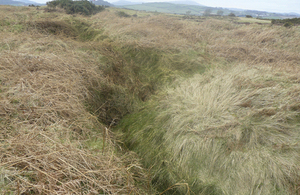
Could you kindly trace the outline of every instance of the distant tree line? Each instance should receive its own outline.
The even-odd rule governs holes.
[[[214,16],[215,14],[212,14],[213,10],[209,8],[205,10],[204,9],[203,16]],[[224,15],[224,11],[222,10],[218,10],[216,14],[217,17],[218,16],[223,16]],[[233,17],[235,17],[235,14],[231,12],[232,13],[228,14],[228,16]]]
[[[289,19],[272,19],[272,24],[282,24],[286,27],[290,27],[296,25],[300,25],[300,18],[291,18]]]
[[[54,0],[46,3],[49,8],[55,9],[54,8],[58,7],[62,8],[66,10],[67,14],[73,14],[77,13],[85,15],[90,15],[95,14],[105,9],[103,6],[97,6],[89,1],[87,0],[74,1],[70,0]]]

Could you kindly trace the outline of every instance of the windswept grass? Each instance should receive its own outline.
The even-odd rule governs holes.
[[[298,83],[296,74],[299,70],[298,39],[299,29],[295,28],[289,29],[271,26],[262,26],[255,24],[246,26],[229,21],[210,19],[186,22],[178,19],[164,16],[154,16],[142,22],[138,19],[118,21],[106,25],[108,32],[118,29],[123,36],[111,34],[114,40],[133,42],[137,40],[151,46],[164,49],[176,48],[181,51],[191,47],[199,53],[204,50],[205,55],[199,55],[199,59],[208,57],[213,67],[218,67],[204,76],[198,75],[190,79],[186,78],[180,79],[173,85],[169,85],[158,95],[152,98],[138,111],[124,118],[118,128],[122,133],[123,139],[127,146],[138,153],[142,158],[145,166],[152,170],[152,183],[162,192],[170,188],[165,193],[186,193],[189,189],[196,194],[293,194],[298,193],[299,170],[297,165],[299,161],[298,132],[299,127],[298,123],[299,111],[293,107],[297,105]],[[187,188],[182,185],[177,189],[173,186],[179,183],[189,183]]]
[[[166,88],[165,93],[160,94],[138,112],[126,118],[120,127],[124,133],[126,145],[141,155],[147,167],[152,167],[154,174],[153,182],[161,189],[165,189],[173,184],[180,182],[189,183],[192,192],[198,194],[298,194],[299,180],[299,125],[299,117],[300,111],[297,106],[299,103],[297,99],[300,90],[296,76],[266,67],[249,67],[242,65],[222,70],[213,70],[202,76],[196,75],[189,79],[178,80],[173,86]],[[179,194],[185,193],[187,189],[178,189]]]

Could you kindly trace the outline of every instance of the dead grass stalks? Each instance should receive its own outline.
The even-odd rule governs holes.
[[[135,181],[145,176],[140,175],[142,171],[135,157],[117,155],[111,139],[111,133],[107,130],[103,138],[101,134],[105,127],[98,121],[97,117],[87,111],[87,103],[93,99],[92,89],[101,90],[102,74],[96,63],[90,63],[89,54],[68,50],[71,46],[62,41],[57,41],[52,37],[32,42],[30,48],[26,43],[12,51],[2,51],[0,62],[0,77],[1,83],[0,102],[0,119],[0,193],[12,192],[38,194],[105,194],[140,193],[140,189],[136,187]],[[42,44],[45,52],[37,56],[35,52]],[[49,49],[58,53],[47,53]]]

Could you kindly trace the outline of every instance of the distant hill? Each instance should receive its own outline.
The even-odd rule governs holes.
[[[119,0],[121,1],[114,2],[113,5],[119,6],[132,5],[136,5],[144,3],[142,2],[134,2],[123,0]]]
[[[222,15],[227,15],[231,13],[233,13],[237,16],[241,17],[245,17],[246,15],[250,15],[253,17],[255,17],[273,19],[289,18],[298,17],[300,16],[299,14],[291,13],[281,14],[283,13],[273,13],[264,11],[250,10],[236,9],[232,8],[212,7],[204,6],[199,4],[197,5],[193,5],[198,3],[191,1],[176,1],[176,3],[172,3],[168,2],[168,3],[163,2],[153,3],[146,3],[131,5],[124,5],[121,7],[129,9],[156,12],[168,13],[179,14],[186,14],[188,13],[192,15],[203,15],[204,11],[208,9],[211,11],[211,15],[217,15],[217,11],[222,11]],[[185,3],[186,4],[181,4],[181,3]]]
[[[95,0],[97,1],[92,1],[95,5],[99,5],[113,7],[114,5],[106,1],[102,0]]]
[[[194,1],[172,1],[167,3],[180,4],[187,5],[191,5],[204,6]]]
[[[20,0],[16,1],[10,0],[0,0],[0,5],[6,5],[21,6],[26,6],[34,4],[35,5],[42,5],[44,4],[40,4],[33,1],[25,0]]]
[[[0,3],[0,5],[13,5],[18,6],[29,5],[23,2],[18,1],[6,0],[1,0]]]
[[[300,17],[300,14],[299,13],[291,12],[289,13],[284,13],[284,15],[294,15],[298,17]]]
[[[44,5],[46,4],[41,4],[33,1],[27,0],[17,0],[20,2],[27,3],[25,4],[29,4],[32,5],[30,4],[39,5]]]

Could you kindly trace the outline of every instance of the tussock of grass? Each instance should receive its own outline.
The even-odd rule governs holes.
[[[101,30],[92,28],[90,28],[91,25],[87,23],[74,18],[67,18],[69,19],[61,20],[48,20],[50,19],[45,20],[31,21],[27,23],[27,26],[34,28],[38,30],[42,33],[47,34],[60,35],[64,37],[69,37],[75,39],[77,39],[83,41],[89,41],[97,39],[101,34]]]
[[[146,165],[151,167],[154,172],[154,181],[162,190],[178,182],[188,182],[193,193],[216,194],[293,194],[297,193],[299,178],[299,125],[297,121],[299,117],[299,109],[293,109],[293,105],[297,104],[297,99],[291,97],[296,97],[300,90],[298,83],[289,79],[289,74],[279,72],[266,67],[253,67],[238,66],[225,70],[215,70],[208,73],[204,76],[196,75],[192,78],[178,81],[173,87],[167,88],[165,92],[139,112],[126,118],[120,127],[125,135],[126,144],[143,157]],[[179,190],[179,194],[184,193]]]
[[[44,21],[39,21],[32,23],[34,22],[29,23],[29,25],[47,34],[52,34],[56,35],[63,34],[63,35],[75,38],[76,36],[76,29],[71,25],[63,21],[52,21],[46,20]]]

